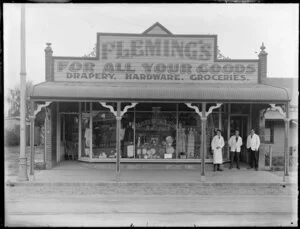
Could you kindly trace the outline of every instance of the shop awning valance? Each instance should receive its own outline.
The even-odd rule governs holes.
[[[197,102],[203,101],[212,102],[262,102],[277,103],[290,101],[290,97],[288,93],[287,89],[261,84],[190,84],[160,84],[121,83],[80,83],[58,82],[44,82],[35,86],[31,95],[31,99],[36,100],[84,100],[137,101],[147,101],[184,102],[190,101]]]

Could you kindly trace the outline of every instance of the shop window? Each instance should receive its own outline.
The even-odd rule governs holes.
[[[211,144],[213,137],[217,134],[217,130],[219,127],[219,117],[218,113],[213,113],[209,115],[207,121],[207,128],[206,133],[207,131],[207,138],[206,136],[207,142],[206,140],[207,153],[206,158],[211,158],[213,157],[213,153],[211,148]],[[223,138],[224,137],[223,135],[223,131],[222,134]]]
[[[105,111],[93,111],[92,114],[92,123],[93,121],[92,130],[92,158],[99,159],[111,158],[115,158],[116,156],[116,121],[115,117],[111,112]]]
[[[135,158],[148,159],[169,159],[176,158],[176,112],[167,112],[168,109],[165,106],[162,110],[162,105],[158,104],[151,104],[152,111],[148,112],[142,111],[146,109],[147,105],[141,103],[141,106],[137,107],[135,115]],[[127,142],[131,143],[131,137],[127,136],[126,138],[126,130],[125,131],[124,142],[128,141]],[[127,126],[128,130],[132,127]],[[128,134],[130,132],[127,130]]]
[[[265,123],[265,128],[264,135],[265,143],[274,143],[274,130],[275,122],[270,120],[266,120]]]
[[[178,141],[177,148],[178,158],[184,158],[193,159],[200,158],[201,140],[201,122],[200,118],[196,113],[186,112],[181,112],[179,113],[178,122],[179,122],[177,131],[177,135]]]
[[[81,153],[81,157],[85,158],[89,158],[90,156],[90,146],[91,136],[90,113],[82,113],[81,116]]]
[[[132,110],[131,112],[127,112],[123,117],[121,123],[120,137],[121,145],[121,157],[124,158],[135,158],[136,156],[134,152],[135,152],[134,145],[134,138],[135,130],[134,132],[135,127],[134,118],[134,113]]]

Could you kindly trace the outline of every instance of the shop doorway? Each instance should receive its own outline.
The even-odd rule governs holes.
[[[241,148],[241,153],[240,157],[241,162],[247,162],[247,150],[246,146],[248,133],[248,115],[231,115],[230,122],[230,136],[234,135],[236,129],[238,129],[242,138],[243,142],[243,144]]]
[[[61,151],[61,155],[63,160],[77,160],[78,158],[78,125],[79,127],[78,120],[78,114],[62,114],[61,121],[62,119],[61,125],[62,123],[61,140],[61,146],[62,144]]]

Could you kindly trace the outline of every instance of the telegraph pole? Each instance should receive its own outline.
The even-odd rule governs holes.
[[[28,181],[27,163],[26,152],[26,69],[25,36],[25,6],[23,3],[21,6],[21,40],[20,47],[21,53],[20,78],[20,152],[19,165],[18,180],[23,181]]]

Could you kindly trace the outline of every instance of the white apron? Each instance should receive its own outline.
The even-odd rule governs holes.
[[[220,138],[217,136],[215,136],[212,141],[211,145],[213,152],[213,163],[216,164],[221,164],[223,163],[222,154],[222,149],[224,146],[224,140],[222,136],[220,136]],[[219,146],[219,147],[221,148],[217,149],[215,148]]]

